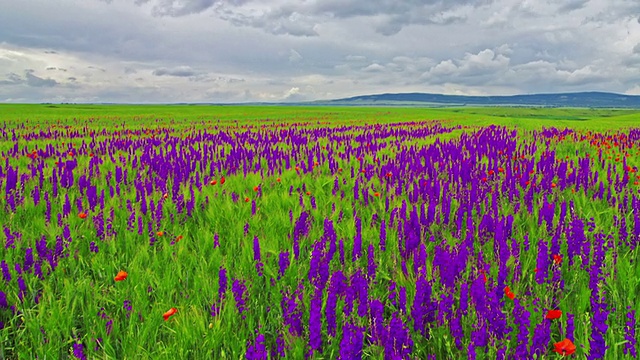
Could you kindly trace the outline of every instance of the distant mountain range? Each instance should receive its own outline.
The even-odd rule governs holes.
[[[423,93],[392,93],[369,95],[365,95],[333,100],[316,101],[305,104],[325,105],[368,106],[378,105],[383,106],[473,106],[531,106],[554,107],[635,108],[640,108],[640,96],[601,92],[578,92],[576,93],[534,94],[503,96],[472,96],[450,95]]]

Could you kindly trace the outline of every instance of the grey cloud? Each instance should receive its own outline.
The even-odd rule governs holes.
[[[537,60],[522,64],[513,66],[496,78],[495,84],[507,85],[512,84],[517,80],[522,84],[532,89],[543,89],[548,88],[551,84],[556,91],[573,90],[581,87],[588,86],[587,89],[598,88],[612,79],[601,70],[597,69],[590,65],[581,67],[567,66],[557,63],[541,60]]]
[[[22,77],[15,73],[8,73],[7,76],[5,80],[0,80],[0,85],[18,85],[24,83],[25,81]]]
[[[198,72],[187,66],[180,66],[173,68],[160,68],[153,71],[152,74],[156,76],[165,76],[186,77],[192,77],[198,75]]]
[[[268,33],[276,35],[289,35],[301,37],[314,37],[319,35],[315,29],[316,25],[313,19],[296,12],[289,13],[285,16],[280,12],[267,12],[260,15],[246,15],[240,12],[227,9],[219,14],[220,18],[227,21],[236,26],[245,26],[262,29]]]
[[[186,1],[164,0],[160,0],[153,8],[153,14],[157,16],[174,16],[174,17],[187,15],[201,12],[208,9],[217,2],[213,0],[198,0]]]
[[[218,86],[223,85],[242,83],[246,80],[239,78],[228,77],[222,76],[216,76],[208,74],[202,74],[195,75],[189,77],[189,80],[194,82],[211,83],[216,84],[213,86]]]
[[[360,62],[368,60],[366,56],[358,55],[347,55],[345,58],[345,60],[352,62]]]
[[[369,1],[353,0],[332,0],[328,1],[317,1],[312,11],[319,14],[325,13],[338,18],[347,18],[361,16],[388,15],[401,15],[411,14],[426,9],[432,14],[436,14],[462,6],[467,5],[479,6],[491,3],[494,0],[428,0],[424,1],[416,0],[405,1],[385,0],[373,0]]]
[[[105,71],[106,73],[106,69],[100,67],[92,66],[88,66],[87,68],[94,70],[96,70],[104,73]]]
[[[53,87],[59,84],[58,83],[58,82],[52,79],[48,78],[42,78],[37,76],[33,74],[34,70],[30,69],[26,69],[28,70],[25,70],[25,76],[27,84],[28,85],[32,87]]]
[[[244,4],[247,1],[243,0],[230,0],[225,1],[221,0],[159,0],[155,1],[147,0],[135,0],[136,5],[141,5],[149,3],[153,3],[152,12],[153,16],[166,16],[177,17],[200,13],[217,5],[223,4],[237,6]]]
[[[289,60],[289,62],[294,63],[301,61],[303,58],[296,50],[292,49],[290,49],[290,53],[288,58]]]
[[[335,17],[376,16],[380,19],[375,24],[375,31],[383,35],[388,36],[395,35],[408,25],[447,25],[455,23],[461,23],[467,20],[467,16],[464,12],[466,8],[470,8],[480,6],[492,2],[492,0],[478,1],[465,0],[449,1],[443,1],[433,0],[424,2],[414,1],[404,2],[377,0],[377,6],[372,6],[366,2],[360,2],[358,6],[347,8],[346,11],[339,6],[334,6],[330,13]],[[351,1],[352,4],[357,1]]]
[[[259,14],[244,11],[241,7],[233,10],[222,5],[216,9],[219,17],[237,26],[245,26],[260,28],[269,33],[279,35],[286,34],[296,36],[318,36],[316,26],[325,21],[363,17],[378,18],[373,22],[375,31],[386,36],[397,34],[406,26],[414,24],[429,25],[446,25],[467,20],[466,15],[455,12],[463,7],[475,7],[491,3],[494,0],[457,0],[453,1],[437,0],[420,1],[416,0],[403,2],[386,0],[363,1],[359,0],[333,1],[299,2],[291,2]]]
[[[635,18],[639,24],[640,22],[640,18],[638,15],[640,12],[640,2],[633,0],[621,0],[617,2],[616,6],[609,6],[595,15],[586,17],[584,23],[594,22],[599,23],[617,23],[625,19],[633,20]]]
[[[354,95],[378,91],[408,92],[413,91],[496,93],[601,89],[622,92],[637,85],[640,72],[640,29],[637,23],[640,6],[639,0],[546,0],[497,0],[491,1],[453,0],[306,0],[200,1],[178,0],[119,0],[106,4],[98,0],[83,2],[83,6],[71,6],[75,0],[32,0],[14,2],[0,16],[0,98],[53,99],[59,95],[71,99],[80,96],[98,101],[153,101],[158,102],[201,101],[208,91],[229,91],[225,101],[278,101],[282,98]],[[40,84],[40,88],[28,86],[24,68],[33,68],[31,84]],[[597,17],[599,22],[580,26],[580,20]],[[120,18],[119,26],[113,27],[113,17]],[[511,50],[501,49],[500,44],[508,44]],[[20,74],[11,77],[4,73]]]
[[[565,3],[560,2],[560,5],[558,9],[558,12],[562,13],[566,13],[584,8],[586,5],[590,0],[569,0],[564,2]]]

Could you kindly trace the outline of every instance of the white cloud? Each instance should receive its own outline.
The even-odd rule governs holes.
[[[625,94],[632,95],[640,95],[640,84],[638,85],[633,86],[635,87],[630,88],[624,92]]]
[[[386,69],[385,68],[385,67],[381,65],[376,63],[373,63],[369,65],[363,68],[362,67],[362,71],[369,72],[380,72]]]

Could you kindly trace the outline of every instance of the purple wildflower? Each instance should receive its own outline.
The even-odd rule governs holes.
[[[377,266],[375,261],[374,246],[373,244],[369,244],[367,251],[368,264],[367,269],[367,277],[370,282],[374,281],[376,277],[376,272]]]
[[[23,266],[25,272],[29,273],[34,263],[33,249],[30,247],[25,250],[25,258]]]
[[[0,291],[0,308],[5,309],[9,307],[7,302],[7,298],[5,293],[2,291]]]
[[[221,301],[224,299],[224,295],[227,289],[227,276],[226,274],[227,270],[222,266],[221,266],[218,273],[219,277],[219,283],[218,281],[219,286],[218,291],[218,300]]]
[[[130,315],[132,311],[132,302],[129,300],[124,300],[123,305],[123,309],[125,310],[127,318],[131,316]]]
[[[235,279],[232,285],[232,290],[236,304],[237,309],[244,319],[246,315],[242,314],[246,310],[245,303],[246,305],[245,293],[246,289],[245,282],[238,279]]]
[[[217,234],[218,233],[214,234],[214,243],[213,245],[214,249],[220,247],[219,239],[219,235]]]
[[[253,345],[249,341],[247,351],[245,356],[247,360],[266,360],[268,357],[268,353],[265,346],[265,336],[262,334],[258,334]]]
[[[5,260],[2,260],[0,263],[0,267],[2,271],[3,277],[6,283],[10,282],[12,278],[11,275],[8,265]]]
[[[311,300],[309,318],[309,345],[311,349],[310,355],[312,356],[317,353],[322,353],[322,324],[321,320],[322,298],[322,289],[316,288],[315,292]]]
[[[625,324],[626,325],[625,338],[626,342],[623,351],[625,355],[630,355],[634,358],[637,358],[637,351],[636,349],[638,340],[636,336],[636,325],[635,310],[631,310],[631,307],[628,307],[629,312],[626,314],[627,320]]]
[[[355,325],[351,323],[348,323],[343,326],[343,335],[342,339],[340,343],[340,351],[338,359],[342,360],[353,359],[362,359],[362,351],[364,336],[363,331],[364,329]]]
[[[279,266],[279,270],[278,279],[285,275],[284,274],[290,263],[289,255],[289,251],[284,251],[279,254],[279,260],[278,264]]]
[[[87,358],[85,354],[84,353],[84,346],[81,342],[77,342],[77,340],[73,345],[73,356],[80,360],[86,360]]]
[[[107,335],[110,335],[113,329],[113,320],[111,319],[109,319],[105,325],[105,328]]]
[[[409,330],[400,317],[399,317],[397,312],[394,312],[388,326],[385,330],[384,354],[386,359],[409,359],[413,348],[413,342]]]

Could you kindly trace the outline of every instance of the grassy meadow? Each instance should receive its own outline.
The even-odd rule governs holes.
[[[0,248],[0,358],[15,359],[465,359],[637,358],[640,281],[640,110],[541,108],[450,108],[155,105],[0,105],[0,181],[2,241]]]

